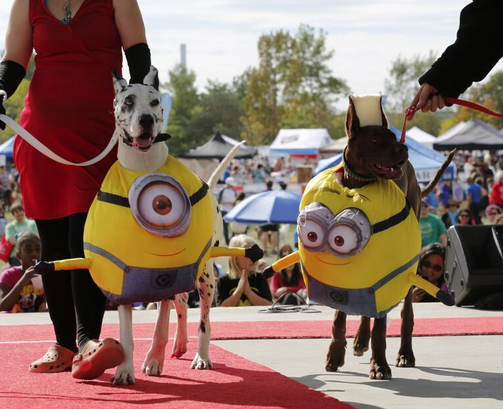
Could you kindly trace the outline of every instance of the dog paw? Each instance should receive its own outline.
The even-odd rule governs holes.
[[[142,368],[142,373],[147,376],[159,376],[161,375],[163,370],[163,363],[155,360],[151,360],[143,363]]]
[[[353,343],[353,355],[356,356],[363,356],[366,351],[368,351],[369,347],[369,339],[368,337],[356,336]]]
[[[391,370],[387,362],[378,363],[377,361],[372,358],[370,364],[370,372],[369,377],[370,379],[379,380],[390,380],[392,377]]]
[[[366,347],[359,345],[354,345],[353,350],[353,355],[358,357],[363,356],[366,351],[368,351],[368,346]]]
[[[156,346],[152,346],[148,352],[143,362],[142,367],[142,373],[147,376],[159,376],[162,374],[165,357],[165,345],[158,345]]]
[[[135,384],[134,369],[131,365],[120,365],[117,369],[115,375],[110,379],[111,384],[116,385],[131,385]]]
[[[401,354],[399,353],[396,359],[395,364],[396,367],[415,367],[415,358],[413,354]]]
[[[343,366],[345,362],[346,341],[345,339],[342,341],[332,340],[331,344],[328,351],[326,361],[325,368],[327,372],[337,372],[339,368]]]
[[[191,369],[202,370],[206,369],[210,369],[214,366],[209,358],[209,357],[205,359],[206,358],[202,358],[199,354],[196,354],[195,358],[193,360],[191,365]]]
[[[172,353],[171,357],[173,358],[174,357],[179,358],[184,355],[187,351],[187,342],[175,342],[175,345],[174,343]]]

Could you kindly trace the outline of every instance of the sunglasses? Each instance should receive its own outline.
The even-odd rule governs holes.
[[[443,266],[438,264],[433,264],[428,261],[423,261],[422,265],[423,265],[424,268],[430,268],[434,270],[435,272],[439,272],[443,271]]]
[[[500,214],[496,212],[491,212],[493,213],[488,213],[488,215],[495,216]]]
[[[466,214],[460,214],[460,217],[470,217],[470,215]]]

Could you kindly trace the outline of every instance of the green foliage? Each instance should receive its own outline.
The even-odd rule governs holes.
[[[327,63],[333,56],[333,51],[327,51],[325,32],[321,30],[317,33],[309,26],[301,25],[295,36],[282,31],[261,36],[258,43],[259,59],[259,67],[249,72],[248,91],[243,101],[244,116],[242,122],[245,128],[243,135],[247,141],[255,145],[271,143],[280,128],[327,128],[331,131],[334,114],[333,103],[337,101],[337,97],[348,92],[348,88],[343,80],[333,77]]]
[[[195,86],[196,74],[192,71],[188,70],[177,64],[173,70],[169,72],[169,81],[166,86],[172,97],[172,106],[167,131],[173,136],[169,143],[171,152],[175,155],[184,152],[197,145],[197,137],[190,134],[190,124],[192,123],[194,112],[199,103],[199,96]]]
[[[18,122],[19,118],[21,112],[24,107],[24,102],[26,95],[28,91],[29,84],[29,80],[23,79],[17,90],[8,100],[4,102],[4,106],[6,110],[6,115]],[[4,131],[0,131],[0,142],[3,142],[9,139],[16,134],[13,130],[6,126],[6,129]]]
[[[390,71],[389,78],[385,79],[385,92],[387,97],[386,106],[386,110],[389,112],[403,113],[410,104],[419,88],[418,79],[422,74],[428,70],[436,59],[435,53],[431,50],[427,56],[415,56],[410,59],[399,57],[392,63],[392,67]]]

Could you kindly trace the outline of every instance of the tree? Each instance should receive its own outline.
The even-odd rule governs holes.
[[[427,56],[423,56],[417,55],[409,59],[403,58],[399,56],[392,64],[389,76],[385,81],[386,104],[385,109],[390,123],[401,130],[403,124],[405,108],[408,108],[418,90],[418,79],[422,74],[428,70],[436,59],[435,53],[431,50]],[[407,123],[408,129],[415,126],[433,135],[438,135],[441,128],[441,123],[445,118],[445,112],[433,114],[423,115],[420,113],[415,115],[413,120]]]
[[[488,81],[478,85],[474,85],[469,89],[469,93],[467,99],[483,106],[490,110],[497,112],[503,112],[503,71],[497,71],[489,77]],[[460,122],[465,122],[471,119],[479,119],[491,125],[497,129],[503,128],[503,119],[487,115],[479,111],[461,106],[455,115],[448,121],[442,124],[442,129],[446,130]]]
[[[240,121],[243,113],[241,107],[240,95],[234,86],[211,81],[209,81],[206,87],[206,92],[200,95],[198,106],[194,109],[192,121],[188,126],[188,133],[191,135],[198,135],[206,140],[218,131],[222,134],[240,139],[243,127]]]
[[[199,96],[195,86],[196,74],[192,71],[190,71],[178,64],[173,70],[169,72],[169,82],[165,85],[172,97],[172,105],[168,127],[168,132],[173,136],[169,143],[171,152],[175,155],[189,150],[197,145],[199,141],[197,135],[190,135],[190,125],[193,120],[194,112],[199,103]]]
[[[399,56],[392,64],[389,75],[389,78],[385,79],[385,91],[387,99],[386,102],[387,109],[391,112],[403,113],[413,99],[418,89],[418,79],[422,74],[428,70],[436,59],[436,55],[431,50],[428,55],[424,57],[419,55],[414,56],[410,59],[403,58]]]
[[[325,32],[321,30],[317,33],[309,26],[302,25],[294,36],[282,31],[261,36],[258,43],[259,59],[259,67],[249,72],[248,91],[243,102],[245,114],[242,121],[245,127],[244,137],[254,145],[271,143],[281,127],[320,127],[331,128],[333,121],[334,110],[333,105],[339,95],[348,93],[348,88],[343,80],[333,77],[327,63],[333,56],[334,52],[326,50]]]

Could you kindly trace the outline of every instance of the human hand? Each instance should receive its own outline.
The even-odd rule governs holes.
[[[238,283],[238,288],[243,289],[248,282],[248,273],[246,270],[242,270],[242,273],[240,279]]]
[[[0,90],[0,114],[5,114],[6,112],[5,108],[3,105],[4,99],[5,101],[7,99],[7,95],[5,91],[4,90]],[[0,121],[0,128],[1,130],[5,130],[6,124],[2,121]]]
[[[26,269],[23,275],[21,280],[22,280],[24,284],[26,284],[30,282],[35,276],[39,276],[36,271],[35,272],[34,266],[30,266],[30,267]]]
[[[281,287],[277,289],[275,296],[278,297],[279,297],[288,291],[287,287]]]
[[[418,288],[414,288],[412,292],[412,302],[419,302],[423,299],[425,295],[425,291],[422,289]]]
[[[443,109],[445,106],[445,101],[443,97],[439,94],[436,88],[427,83],[423,83],[417,93],[413,100],[407,113],[407,120],[411,120],[413,118],[416,111],[420,110],[423,112],[435,112],[439,109]]]

